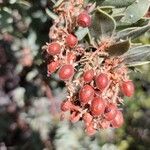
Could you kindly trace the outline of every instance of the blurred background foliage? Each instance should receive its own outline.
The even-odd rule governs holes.
[[[125,103],[123,106],[125,119],[125,123],[123,127],[119,129],[102,130],[93,137],[87,137],[83,130],[82,123],[72,124],[66,121],[59,121],[60,113],[59,106],[61,101],[64,99],[66,94],[63,82],[59,81],[57,75],[52,75],[51,77],[47,77],[45,61],[47,60],[47,56],[42,52],[41,48],[49,39],[48,35],[52,21],[46,13],[44,9],[52,7],[52,1],[48,0],[31,0],[27,1],[21,0],[0,0],[0,150],[79,150],[146,150],[150,149],[150,78],[149,74],[150,70],[150,65],[148,64],[137,68],[135,73],[131,71],[131,75],[136,85],[136,92],[134,97],[129,99],[125,99]],[[147,32],[135,41],[141,43],[150,44],[150,33]]]

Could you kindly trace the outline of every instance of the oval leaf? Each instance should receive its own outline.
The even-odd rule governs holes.
[[[136,27],[128,28],[117,33],[117,39],[116,40],[122,39],[126,39],[129,38],[133,39],[141,35],[147,31],[150,30],[150,25],[147,25],[143,27]]]
[[[141,46],[130,49],[127,53],[124,54],[123,59],[124,57],[124,61],[127,65],[128,64],[141,61],[146,61],[144,60],[148,61],[150,58],[150,45],[145,45],[147,46]]]
[[[122,7],[126,7],[130,5],[134,2],[136,1],[134,0],[105,0],[104,3],[103,1],[101,5],[108,5],[106,6],[110,5],[108,6],[114,6],[119,8]],[[99,0],[97,0],[97,1],[98,1]]]
[[[136,22],[145,15],[148,10],[148,9],[150,5],[150,1],[148,0],[136,0],[133,4],[128,7],[125,12],[125,16],[122,18],[122,22],[125,22],[131,24]]]
[[[138,61],[136,62],[132,62],[127,64],[128,67],[133,67],[142,65],[149,64],[150,62],[150,61]]]
[[[116,43],[112,45],[107,49],[108,53],[112,56],[119,56],[123,54],[128,51],[128,50],[130,47],[130,41],[128,40],[126,41],[124,41]]]
[[[92,24],[90,28],[89,29],[90,33],[92,38],[97,39],[104,37],[111,36],[113,33],[115,29],[115,22],[113,18],[99,8],[97,8],[95,12],[92,16]]]

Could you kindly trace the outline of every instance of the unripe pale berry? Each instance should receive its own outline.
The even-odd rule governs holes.
[[[104,90],[107,86],[109,82],[108,79],[107,75],[103,73],[102,73],[98,75],[95,81],[96,81],[96,85],[99,90]]]
[[[113,104],[108,104],[105,109],[104,115],[106,120],[110,121],[110,120],[114,119],[117,113],[117,107]]]
[[[77,21],[78,25],[85,28],[85,27],[89,27],[91,24],[91,18],[87,12],[82,12],[82,14],[81,12],[77,18]]]
[[[121,127],[123,125],[124,121],[123,115],[121,111],[118,110],[116,116],[115,117],[111,122],[112,127],[117,128]]]
[[[134,85],[132,81],[125,81],[127,82],[123,82],[121,86],[121,90],[124,95],[130,97],[134,94],[135,89]]]
[[[56,55],[60,53],[61,52],[61,48],[60,44],[56,43],[58,42],[54,42],[48,45],[48,49],[47,50],[48,54],[52,55]]]
[[[87,71],[83,74],[83,78],[86,83],[88,83],[92,81],[94,76],[94,71],[92,69]]]
[[[67,80],[71,78],[74,74],[74,67],[71,65],[65,65],[61,67],[59,71],[59,78],[62,80]]]
[[[63,101],[61,104],[61,110],[65,112],[66,111],[70,110],[72,105],[73,104],[69,101]]]
[[[86,104],[87,103],[91,100],[93,99],[94,95],[94,89],[89,85],[85,85],[84,87],[80,89],[79,94],[79,98],[81,102],[82,103]]]
[[[77,45],[78,41],[78,40],[74,35],[70,34],[66,37],[66,44],[71,48],[73,48]]]
[[[51,63],[47,65],[47,70],[48,74],[52,74],[53,73],[58,69],[59,65],[59,61],[55,61],[51,62]]]
[[[92,115],[97,116],[99,116],[104,113],[105,107],[105,103],[103,99],[99,97],[95,97],[92,101],[91,106],[91,111]]]

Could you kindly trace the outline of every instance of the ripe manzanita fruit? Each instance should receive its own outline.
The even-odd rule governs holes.
[[[58,42],[52,42],[54,43],[50,43],[48,46],[48,49],[47,50],[48,54],[52,55],[56,55],[60,53],[61,52],[61,48],[60,44],[56,43]]]
[[[92,69],[87,71],[83,74],[83,77],[84,81],[88,83],[92,81],[94,77],[94,71]]]
[[[119,44],[122,40],[118,41],[114,38],[113,34],[109,38],[107,33],[106,36],[101,36],[97,37],[97,33],[98,34],[102,33],[97,30],[101,23],[99,20],[93,20],[93,18],[101,19],[101,16],[105,16],[106,20],[110,21],[112,19],[108,15],[99,8],[95,8],[91,3],[86,6],[83,0],[66,0],[60,2],[59,6],[56,6],[54,10],[58,17],[54,22],[50,30],[49,36],[52,42],[45,45],[43,49],[45,49],[49,55],[51,55],[49,62],[52,62],[47,65],[47,71],[49,75],[54,72],[59,68],[58,74],[59,78],[65,82],[68,93],[67,99],[61,104],[61,110],[62,116],[65,116],[65,112],[68,111],[70,116],[68,117],[71,122],[76,122],[80,120],[84,122],[85,126],[85,130],[88,135],[92,135],[97,131],[95,130],[110,128],[118,128],[122,126],[124,122],[123,115],[119,108],[118,108],[123,101],[121,93],[129,97],[133,95],[135,90],[133,82],[129,79],[128,72],[128,68],[124,60],[125,58],[120,53],[123,49],[119,49],[119,55],[111,54],[111,46],[115,45],[116,50]],[[85,34],[87,30],[92,38],[88,38],[87,33]],[[124,46],[128,48],[128,43]],[[89,30],[85,29],[89,27]],[[121,42],[121,48],[123,47]],[[96,32],[92,32],[96,30]],[[117,43],[117,47],[115,44]],[[110,24],[113,25],[114,23]],[[114,47],[113,50],[114,53]]]
[[[89,27],[91,24],[91,18],[87,12],[83,12],[81,13],[80,13],[77,19],[77,21],[78,25],[85,28],[85,27]]]
[[[108,104],[105,109],[104,115],[106,120],[110,121],[110,120],[114,119],[117,113],[117,107],[116,106],[112,104]]]
[[[62,80],[67,80],[71,78],[74,74],[74,67],[71,65],[65,65],[61,67],[59,71],[59,78]]]
[[[78,41],[78,40],[74,35],[70,34],[66,37],[66,44],[71,48],[75,47],[77,45]]]
[[[103,99],[98,97],[96,97],[92,100],[91,107],[91,112],[93,116],[99,116],[103,114],[105,109],[105,103]]]
[[[50,74],[54,73],[58,68],[59,66],[59,61],[55,61],[51,62],[51,63],[47,65],[47,73]]]
[[[79,94],[79,98],[80,102],[85,104],[89,102],[89,101],[93,99],[94,95],[94,89],[89,85],[85,85],[84,87],[80,89]]]
[[[98,89],[103,90],[107,87],[109,80],[108,82],[108,78],[106,74],[100,73],[102,74],[99,74],[96,78],[96,85]]]
[[[121,127],[123,125],[124,121],[123,115],[121,111],[118,110],[115,117],[111,122],[112,127],[117,128]]]
[[[121,90],[124,95],[130,97],[134,94],[135,89],[134,85],[132,81],[125,81],[127,82],[123,82],[121,86]]]

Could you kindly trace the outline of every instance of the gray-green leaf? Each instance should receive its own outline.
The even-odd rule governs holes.
[[[146,12],[147,12],[150,5],[150,1],[148,0],[136,0],[133,4],[128,7],[125,12],[125,16],[122,18],[122,22],[125,22],[131,24],[137,22],[140,18],[144,16]]]
[[[58,0],[53,7],[54,8],[58,7],[64,0]]]
[[[129,64],[142,61],[146,61],[150,60],[150,45],[144,45],[146,46],[141,46],[133,48],[132,48],[127,52],[123,55],[124,61],[126,64]]]
[[[149,64],[150,62],[150,61],[138,61],[136,62],[131,62],[126,65],[129,67],[133,67],[142,65]]]
[[[141,35],[147,31],[150,30],[150,24],[147,25],[142,27],[136,27],[128,28],[117,33],[116,41],[117,40],[121,39],[125,39],[129,38],[133,39]]]
[[[113,33],[115,29],[116,28],[114,19],[109,15],[103,11],[99,8],[97,8],[92,16],[92,24],[90,28],[89,29],[90,33],[92,38],[97,39],[103,38],[104,37],[108,37],[108,36],[110,37]]]
[[[125,53],[126,52],[127,52],[130,47],[130,41],[128,40],[124,41],[122,41],[114,44],[110,46],[107,50],[110,55],[113,56],[119,56]]]
[[[58,18],[58,16],[47,8],[45,10],[48,16],[54,20]]]
[[[77,37],[79,41],[83,39],[87,34],[89,30],[87,29],[89,28],[85,28],[79,27],[77,31],[76,30],[75,34]]]
[[[110,5],[108,6],[114,6],[119,8],[120,7],[126,7],[130,5],[134,2],[136,1],[134,0],[105,0],[104,3],[103,1],[101,5],[108,5],[106,6]],[[98,3],[98,0],[97,1]]]

